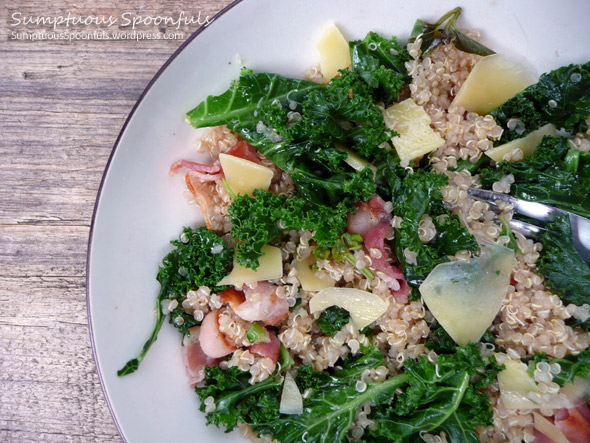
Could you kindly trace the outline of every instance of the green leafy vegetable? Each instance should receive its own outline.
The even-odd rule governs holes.
[[[225,276],[227,269],[233,261],[233,251],[220,236],[204,227],[194,229],[186,227],[178,240],[170,241],[175,248],[168,253],[162,262],[157,275],[157,279],[160,283],[161,287],[156,306],[157,314],[156,324],[149,338],[144,345],[138,357],[131,360],[118,372],[119,377],[136,371],[151,346],[155,342],[165,318],[161,304],[164,299],[177,300],[180,306],[185,298],[188,291],[200,286],[214,286]],[[183,321],[174,324],[182,333],[187,334],[189,328],[197,324],[193,317],[182,316]],[[171,321],[175,318],[176,310],[172,312]]]
[[[521,137],[534,130],[548,123],[554,124],[558,129],[562,128],[572,134],[586,131],[588,127],[586,121],[590,115],[590,62],[583,64],[565,66],[540,76],[539,83],[530,86],[491,112],[497,123],[505,129],[499,144]],[[516,119],[522,122],[513,126],[508,122],[512,119]]]
[[[575,249],[573,245],[572,232],[569,217],[564,215],[558,217],[555,221],[547,225],[545,233],[539,238],[543,246],[538,264],[539,272],[547,278],[546,285],[562,299],[566,304],[572,303],[580,306],[590,302],[590,268]],[[590,320],[586,320],[586,327],[590,326]]]
[[[420,286],[430,271],[438,264],[448,261],[448,256],[463,250],[473,251],[479,248],[474,238],[461,224],[457,216],[451,216],[442,204],[443,197],[440,189],[448,183],[448,176],[419,169],[412,173],[407,173],[391,162],[388,166],[380,169],[380,174],[387,179],[379,179],[381,184],[379,190],[393,200],[395,214],[403,218],[400,228],[395,228],[394,251],[402,266],[406,280],[414,289]],[[437,231],[437,237],[429,244],[422,243],[418,233],[419,223],[425,214],[431,215]],[[406,249],[416,254],[416,263],[408,262],[404,253]],[[415,289],[410,298],[420,297]]]
[[[214,398],[216,407],[214,412],[206,414],[207,424],[213,424],[219,427],[225,427],[225,432],[230,432],[241,422],[248,423],[260,420],[280,419],[279,406],[280,389],[283,381],[282,377],[274,375],[261,382],[251,385],[249,381],[250,376],[249,372],[240,371],[236,366],[223,370],[218,367],[206,367],[206,386],[202,388],[197,387],[195,390],[201,401],[200,411],[205,412],[205,399],[209,397]]]
[[[422,54],[426,55],[440,45],[451,43],[458,49],[464,52],[477,54],[483,56],[494,54],[495,52],[458,30],[456,23],[462,11],[459,6],[443,15],[438,21],[432,24],[419,19],[415,23],[409,41],[414,42],[418,36],[422,35]]]
[[[351,42],[350,47],[352,69],[371,89],[371,94],[374,101],[381,101],[387,104],[392,102],[399,94],[401,89],[411,81],[404,64],[411,59],[405,47],[399,44],[397,38],[386,39],[371,31],[363,40]]]
[[[337,306],[332,306],[323,311],[317,321],[317,325],[324,333],[329,335],[332,337],[345,325],[349,322],[350,318],[349,312],[345,309],[341,308]]]
[[[481,171],[481,182],[484,187],[491,187],[494,181],[499,181],[505,174],[513,174],[515,181],[511,186],[511,192],[515,197],[529,201],[535,201],[552,205],[585,217],[590,217],[590,153],[582,153],[570,149],[568,139],[564,137],[554,137],[546,136],[537,147],[534,153],[522,161],[515,162],[501,161],[496,168],[486,168]]]
[[[296,382],[300,391],[310,393],[304,400],[304,413],[297,415],[282,415],[278,413],[278,401],[282,379],[275,376],[254,385],[248,384],[249,374],[234,367],[224,371],[218,368],[207,368],[206,387],[195,389],[202,402],[209,396],[214,398],[216,409],[207,414],[207,422],[231,430],[240,422],[248,423],[258,435],[268,435],[283,443],[307,442],[312,443],[345,442],[357,409],[363,402],[370,400],[374,404],[370,418],[376,422],[376,428],[369,430],[365,441],[416,441],[421,431],[437,433],[443,431],[455,441],[477,442],[475,427],[491,425],[492,413],[488,399],[481,390],[494,379],[501,368],[492,358],[489,362],[484,361],[476,345],[456,347],[453,353],[441,355],[433,365],[424,355],[419,360],[405,360],[406,372],[379,383],[360,383],[361,374],[368,369],[375,369],[385,364],[384,358],[376,348],[366,348],[363,354],[345,361],[340,369],[332,372],[315,372],[309,363],[298,368]],[[261,413],[263,407],[270,408]]]
[[[390,408],[379,408],[372,418],[376,421],[376,429],[368,431],[373,441],[414,441],[421,432],[445,432],[449,441],[466,442],[478,442],[477,434],[475,430],[477,426],[488,426],[492,424],[492,411],[486,395],[480,391],[491,382],[502,368],[491,357],[489,365],[482,359],[476,344],[457,347],[455,354],[444,354],[439,356],[433,366],[424,355],[418,360],[405,361],[405,375],[409,376],[408,385]],[[485,368],[485,374],[479,382],[473,383],[471,378]]]
[[[229,209],[229,214],[232,225],[231,233],[233,238],[237,240],[236,253],[236,260],[244,266],[257,269],[262,247],[285,230],[297,229],[308,229],[314,231],[313,239],[321,246],[332,247],[346,227],[348,209],[341,203],[334,207],[310,205],[306,200],[297,196],[289,198],[285,195],[276,195],[259,189],[254,191],[252,196],[240,195],[234,200]]]
[[[341,70],[340,75],[325,85],[282,77],[277,75],[245,72],[234,82],[229,90],[217,97],[210,97],[187,114],[192,126],[199,127],[224,124],[241,135],[276,165],[290,174],[297,188],[298,195],[315,205],[327,205],[369,199],[375,189],[371,170],[354,171],[345,163],[346,153],[336,148],[337,143],[343,144],[367,159],[382,158],[392,150],[389,141],[392,135],[386,128],[381,110],[374,101],[393,101],[409,79],[403,63],[410,59],[406,49],[394,38],[387,40],[371,32],[364,40],[350,43],[353,65],[353,70]]]

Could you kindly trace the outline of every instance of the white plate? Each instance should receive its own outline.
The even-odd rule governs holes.
[[[107,401],[121,435],[128,442],[184,442],[245,441],[237,433],[227,434],[211,426],[206,427],[204,417],[198,410],[197,397],[188,386],[181,359],[179,334],[166,321],[158,339],[136,373],[122,378],[117,377],[116,371],[137,354],[153,327],[155,299],[160,289],[155,277],[161,259],[169,249],[169,240],[176,238],[183,226],[199,224],[201,219],[195,206],[186,205],[182,176],[168,177],[169,166],[177,159],[195,157],[191,145],[196,132],[183,122],[183,114],[211,94],[220,94],[239,73],[240,63],[256,71],[270,71],[301,78],[308,67],[319,62],[315,44],[325,25],[335,21],[348,39],[360,39],[369,31],[407,38],[417,17],[433,21],[456,5],[464,5],[459,26],[481,29],[484,43],[497,51],[528,60],[541,72],[566,64],[589,61],[590,51],[586,45],[590,3],[585,0],[469,1],[355,0],[246,0],[225,10],[209,27],[193,36],[160,71],[141,97],[125,125],[114,148],[103,179],[94,215],[88,258],[88,311],[95,358]]]

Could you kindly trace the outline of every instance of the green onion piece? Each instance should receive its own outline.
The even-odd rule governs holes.
[[[281,371],[293,365],[294,361],[289,351],[285,348],[283,344],[281,342],[280,347],[280,353],[278,363]]]
[[[253,344],[261,342],[269,342],[270,338],[268,330],[263,326],[256,322],[254,322],[247,332],[247,339]]]

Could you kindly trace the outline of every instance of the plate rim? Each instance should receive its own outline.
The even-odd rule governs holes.
[[[127,117],[120,131],[108,157],[100,182],[97,192],[92,214],[87,245],[85,273],[86,310],[89,335],[93,358],[103,396],[118,433],[123,442],[127,442],[120,423],[119,423],[109,396],[106,389],[102,372],[98,360],[93,327],[92,318],[90,307],[90,260],[92,252],[92,247],[97,211],[101,198],[107,174],[111,165],[113,157],[128,126],[135,113],[150,90],[170,65],[186,48],[191,43],[209,27],[213,23],[244,0],[235,0],[216,13],[207,25],[201,27],[192,33],[169,57],[150,80],[134,104]]]

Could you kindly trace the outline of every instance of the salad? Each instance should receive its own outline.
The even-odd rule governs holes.
[[[171,166],[170,175],[182,173],[192,201],[198,205],[207,225],[184,227],[158,270],[157,324],[141,352],[118,372],[122,376],[136,371],[166,319],[182,334],[182,351],[190,384],[196,391],[209,424],[256,439],[281,442],[365,442],[590,441],[590,268],[573,246],[569,219],[561,216],[545,226],[545,233],[535,241],[511,229],[510,220],[517,216],[509,205],[495,207],[468,196],[468,188],[483,188],[554,206],[590,218],[590,63],[565,66],[540,76],[482,44],[477,32],[458,29],[459,7],[432,23],[418,19],[407,42],[369,32],[363,40],[347,41],[335,24],[326,29],[318,45],[321,63],[300,80],[244,69],[224,94],[209,97],[185,115],[194,128],[208,128],[196,145],[212,159],[206,164],[182,158]]]

